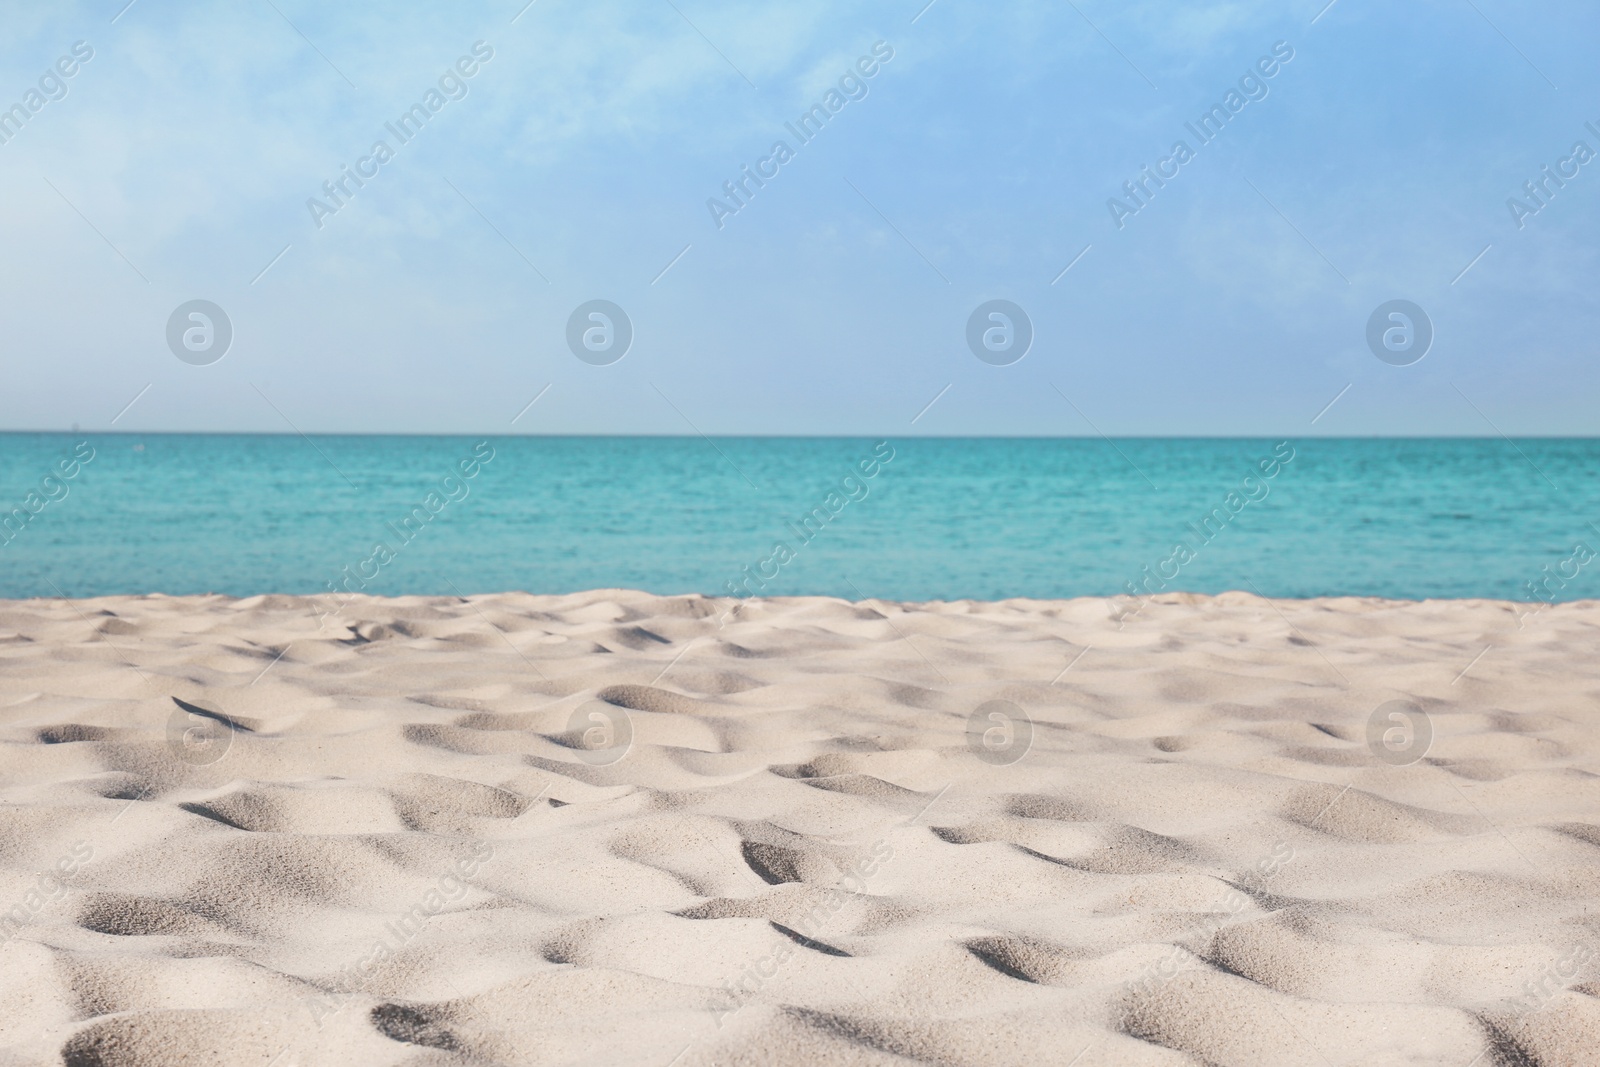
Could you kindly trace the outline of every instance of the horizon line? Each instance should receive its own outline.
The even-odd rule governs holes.
[[[124,430],[73,429],[0,429],[0,436],[108,436],[131,437],[284,437],[459,438],[481,437],[542,439],[687,440],[705,439],[780,440],[862,440],[876,438],[902,440],[1033,440],[1045,441],[1102,440],[1171,440],[1175,441],[1296,439],[1335,440],[1553,440],[1576,441],[1600,440],[1600,432],[1588,434],[1287,434],[1283,433],[1217,434],[918,434],[892,436],[880,433],[637,433],[509,433],[437,431],[429,432],[386,431],[306,431]]]

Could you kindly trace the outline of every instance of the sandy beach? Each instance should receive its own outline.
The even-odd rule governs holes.
[[[0,1065],[574,1064],[1307,1065],[1596,1063],[1600,1052],[1600,777],[1596,777],[1600,607],[1589,601],[1535,609],[1498,601],[1266,600],[1244,594],[1159,596],[1119,622],[1104,599],[907,604],[810,598],[737,601],[607,590],[563,596],[359,597],[335,610],[327,598],[125,597],[0,602]]]

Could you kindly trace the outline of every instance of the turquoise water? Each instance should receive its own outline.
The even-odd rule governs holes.
[[[1599,596],[1600,490],[1600,441],[1585,439],[1302,439],[1279,448],[1287,463],[1273,459],[1277,441],[1149,439],[900,439],[887,442],[842,439],[490,438],[473,459],[478,438],[0,434],[0,509],[10,516],[0,544],[0,597],[142,593],[317,593],[333,585],[385,595],[522,590],[551,593],[617,585],[665,593],[726,593],[732,581],[753,592],[921,599],[1052,597],[1122,593],[1129,581],[1201,592],[1252,588],[1273,596],[1497,597],[1534,600],[1527,584],[1551,576],[1545,596],[1559,600]],[[81,441],[94,458],[73,468],[72,451]]]

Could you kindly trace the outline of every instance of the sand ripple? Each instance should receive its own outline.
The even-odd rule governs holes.
[[[286,596],[0,602],[0,728],[0,1064],[153,1065],[739,1064],[1560,1065],[1600,1061],[1600,781],[1595,763],[1600,605],[1556,606],[1519,629],[1515,607],[1493,602],[1265,601],[1245,595],[1160,597],[1119,630],[1102,601],[855,605],[818,598],[732,603],[610,590],[567,596],[358,599],[320,627],[313,602]],[[1421,759],[1385,759],[1369,743],[1369,717],[1395,700],[1423,711],[1433,741]]]

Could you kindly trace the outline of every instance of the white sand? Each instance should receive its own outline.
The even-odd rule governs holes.
[[[1561,605],[1524,621],[1508,603],[1162,597],[1118,629],[1102,601],[858,605],[818,598],[751,602],[719,629],[728,602],[603,591],[562,597],[358,599],[319,632],[310,601],[287,597],[0,602],[0,1064],[224,1065],[401,1064],[969,1064],[1488,1065],[1600,1063],[1600,778],[1596,777],[1600,604]],[[1365,739],[1372,710],[1400,698],[1427,711],[1435,737],[1425,759],[1402,767],[1378,760]],[[968,745],[968,717],[991,700],[1014,701],[1033,719],[1032,748],[1016,763],[980,759]],[[627,754],[582,748],[625,724],[635,735]],[[177,709],[173,697],[231,718],[237,729]]]

